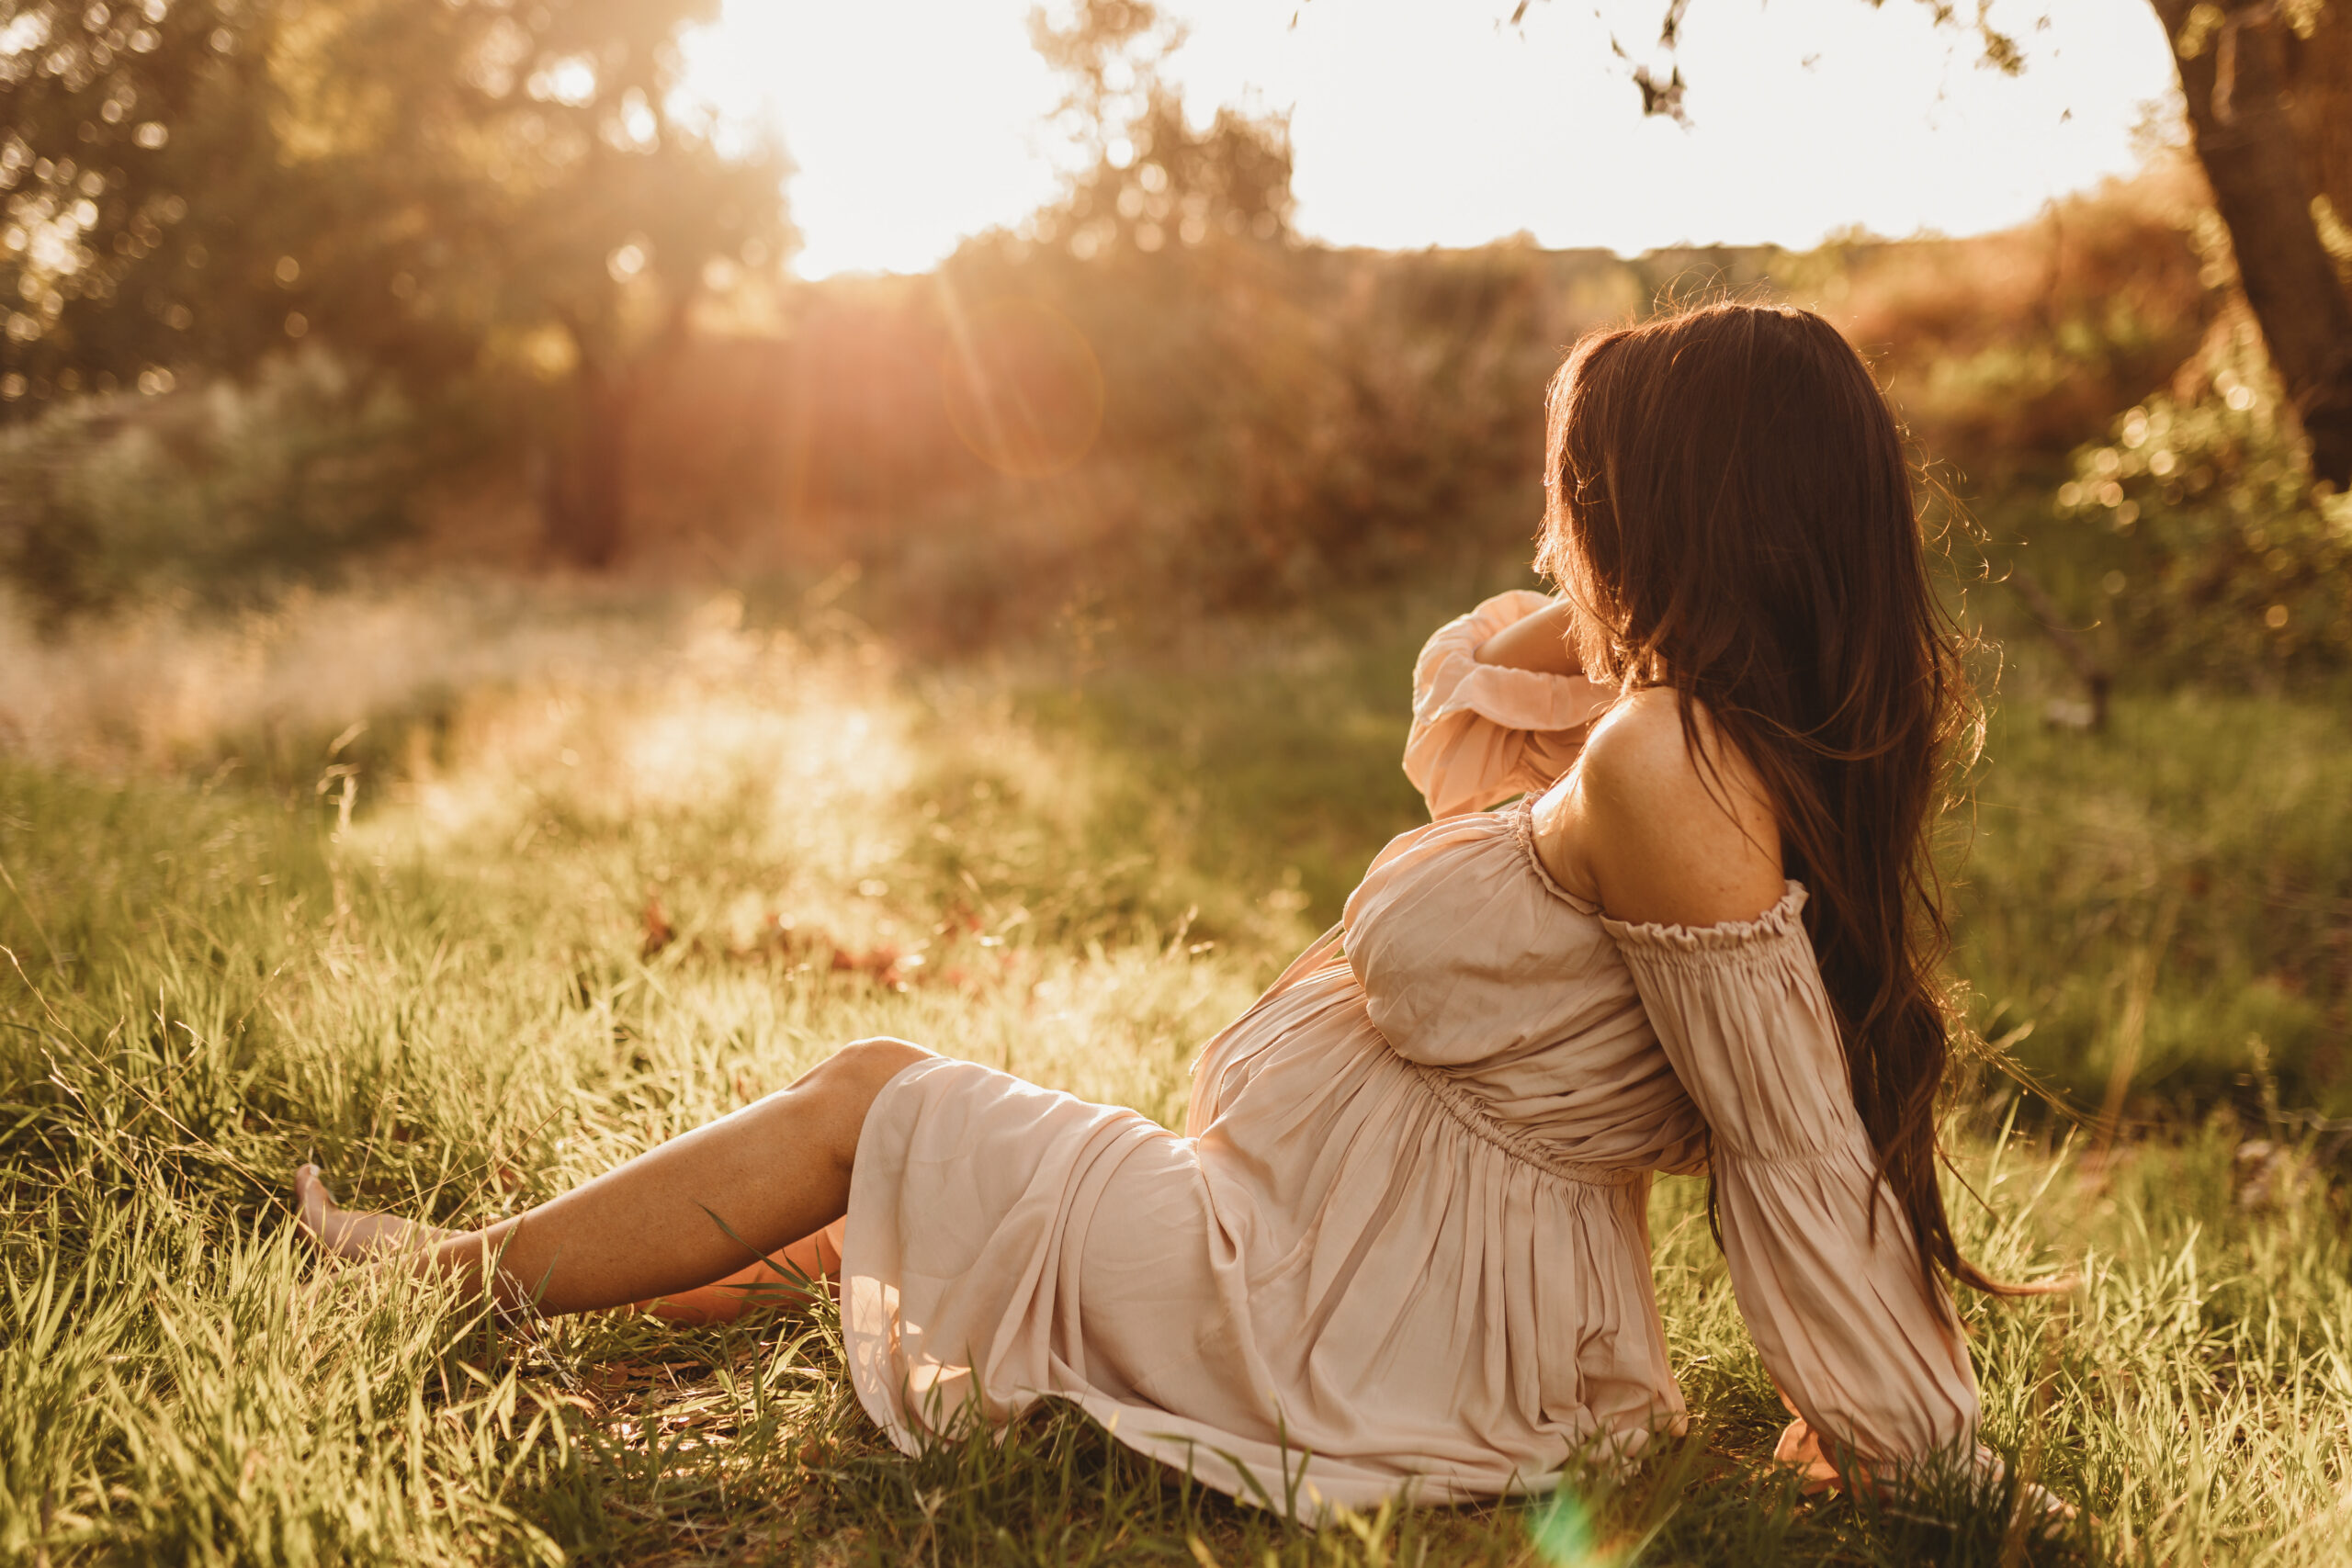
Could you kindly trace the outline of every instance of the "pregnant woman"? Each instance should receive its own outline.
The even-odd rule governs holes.
[[[1129,1444],[1238,1495],[1363,1506],[1405,1491],[1428,1502],[1545,1486],[1574,1456],[1627,1452],[1685,1420],[1651,1287],[1645,1204],[1652,1171],[1704,1172],[1737,1301],[1767,1367],[1797,1414],[1779,1458],[1894,1487],[1934,1466],[1992,1472],[1950,1282],[1997,1290],[1958,1255],[1936,1183],[1935,1107],[1949,1030],[1933,969],[1943,930],[1927,842],[1965,710],[1893,418],[1862,362],[1826,321],[1799,310],[1723,305],[1585,339],[1552,385],[1540,565],[1559,593],[1506,592],[1437,631],[1419,660],[1405,766],[1434,818],[1382,850],[1330,931],[1201,1053],[1183,1134],[897,1040],[856,1042],[791,1086],[514,1218],[460,1234],[337,1208],[308,1167],[296,1179],[303,1224],[328,1250],[392,1255],[514,1306],[562,1314],[644,1303],[684,1319],[729,1315],[784,1263],[837,1280],[852,1376],[866,1409],[899,1445],[1061,1397]]]

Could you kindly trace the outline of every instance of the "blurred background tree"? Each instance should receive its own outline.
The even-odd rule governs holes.
[[[1285,120],[1220,106],[1206,128],[1195,129],[1162,69],[1185,33],[1146,0],[1080,0],[1067,24],[1057,27],[1042,8],[1031,15],[1032,39],[1041,57],[1069,83],[1055,119],[1080,153],[1080,167],[1063,199],[1032,218],[1030,231],[1040,243],[1062,246],[1081,261],[1125,245],[1148,254],[1170,244],[1198,245],[1212,235],[1267,242],[1291,239],[1293,162]]]
[[[2352,212],[2352,22],[2343,0],[2289,0],[2256,6],[2150,0],[2170,39],[2193,152],[2211,201],[2198,231],[2205,278],[2228,303],[2167,389],[2120,413],[2104,441],[2086,446],[2057,497],[2059,512],[2100,541],[2091,553],[2105,570],[2079,572],[2071,604],[2097,619],[2120,661],[2145,674],[2176,679],[2224,671],[2267,684],[2288,670],[2327,671],[2352,661],[2352,260],[2343,215]]]
[[[2341,0],[2149,0],[2172,48],[2195,151],[2234,253],[2235,274],[2308,448],[2312,475],[2334,489],[2352,488],[2352,25]],[[1987,66],[2012,73],[2023,68],[2024,53],[1980,6],[1972,25],[1946,0],[1922,0],[1946,27],[1973,26]],[[1678,64],[1644,62],[1631,70],[1645,114],[1685,118],[1687,89]],[[1666,0],[1657,47],[1662,62],[1673,61],[1690,0]],[[1520,0],[1512,18],[1523,16],[1531,0]]]
[[[2346,295],[2352,255],[2337,215],[2352,212],[2352,24],[2330,0],[2299,0],[2218,6],[2207,0],[2150,0],[2170,38],[2197,155],[2230,237],[2236,275],[2309,450],[2313,475],[2336,490],[2352,485],[2352,295]]]
[[[548,540],[564,558],[594,569],[616,558],[626,511],[628,434],[651,362],[683,344],[690,305],[739,269],[772,269],[788,252],[781,149],[681,107],[676,34],[716,12],[712,0],[544,0],[520,6],[365,0],[136,0],[127,6],[10,0],[0,10],[0,183],[9,189],[0,296],[9,300],[0,409],[20,420],[78,393],[167,387],[192,375],[245,377],[280,350],[313,344],[427,402],[466,386],[518,397],[538,451],[537,497]]]
[[[137,0],[136,7],[0,0],[0,177],[8,213],[0,248],[0,566],[51,618],[179,585],[228,604],[320,575],[415,520],[424,557],[514,559],[518,539],[578,564],[815,576],[854,564],[872,604],[958,649],[1046,626],[1294,603],[1322,588],[1521,559],[1533,525],[1542,386],[1561,348],[1588,328],[1719,286],[1820,308],[1874,357],[1917,435],[2018,564],[2029,558],[2068,614],[2214,671],[2339,664],[2352,649],[2327,592],[2328,502],[2304,477],[2325,400],[2299,399],[2286,354],[2247,355],[2245,333],[2279,336],[2193,148],[2165,149],[2130,185],[2064,199],[2014,231],[1956,241],[1845,236],[1803,254],[1765,247],[1677,247],[1632,259],[1509,240],[1468,250],[1381,253],[1315,244],[1294,229],[1290,132],[1282,115],[1184,103],[1170,62],[1185,29],[1151,0],[1074,0],[1032,17],[1032,42],[1066,85],[1052,124],[1071,149],[1057,196],[920,276],[787,281],[783,152],[686,107],[676,40],[715,0]],[[2255,12],[2191,11],[2175,42],[2185,70],[2203,60],[2241,141],[2256,123],[2322,187],[2296,209],[2307,243],[2349,254],[2344,0]],[[1682,107],[1679,71],[1656,62],[1634,72],[1657,113]],[[1982,57],[2013,70],[2022,56],[1979,16]],[[176,383],[204,396],[138,400]]]
[[[2170,45],[2200,189],[2190,225],[2207,292],[2221,302],[2198,349],[2153,393],[2113,417],[2104,440],[2085,444],[2055,496],[2057,516],[2076,525],[2028,570],[2016,525],[1994,544],[2010,558],[1999,565],[2082,665],[2098,705],[2109,676],[2062,620],[2092,621],[2113,659],[2162,680],[2216,673],[2268,682],[2287,669],[2336,669],[2352,656],[2352,18],[2345,0],[2149,0]],[[1631,67],[1645,114],[1685,118],[1691,91],[1674,62],[1689,0],[1665,0],[1655,57]],[[1942,27],[1973,27],[1984,65],[2014,73],[2025,54],[1980,6],[1972,23],[1942,0],[1924,0]],[[2057,579],[2062,604],[2039,585],[2039,574]]]

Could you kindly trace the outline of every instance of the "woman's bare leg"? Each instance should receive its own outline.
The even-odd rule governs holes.
[[[297,1178],[303,1226],[323,1248],[345,1256],[405,1255],[419,1273],[445,1275],[503,1303],[553,1314],[605,1309],[662,1298],[674,1301],[816,1234],[845,1213],[853,1159],[866,1111],[888,1079],[932,1053],[904,1041],[875,1039],[852,1043],[784,1090],[668,1142],[537,1208],[479,1230],[451,1233],[391,1218],[337,1210],[313,1175]]]
[[[815,1291],[828,1289],[839,1274],[841,1257],[831,1226],[793,1243],[772,1257],[757,1261],[720,1280],[680,1293],[635,1303],[640,1309],[668,1321],[696,1325],[732,1321],[754,1307],[782,1308],[807,1301]]]
[[[694,1325],[732,1322],[755,1305],[779,1307],[797,1303],[837,1277],[842,1258],[830,1225],[718,1280],[688,1290],[628,1304],[668,1321]],[[294,1181],[300,1224],[325,1252],[352,1258],[424,1252],[469,1233],[432,1226],[385,1213],[340,1208],[317,1167],[306,1164],[296,1170]]]

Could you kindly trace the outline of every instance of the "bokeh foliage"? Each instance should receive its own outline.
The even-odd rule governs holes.
[[[2312,483],[2301,439],[2245,320],[2224,321],[2204,353],[2172,387],[2120,415],[2108,441],[2088,444],[2055,497],[2057,515],[2095,541],[2086,553],[2101,566],[2094,589],[2099,619],[2111,628],[2119,662],[2144,679],[2263,678],[2341,669],[2352,660],[2352,494]]]
[[[358,363],[427,380],[470,369],[485,351],[530,366],[612,357],[626,346],[639,277],[659,282],[659,313],[696,289],[713,260],[776,257],[785,243],[778,151],[681,108],[675,33],[716,13],[707,0],[544,0],[527,6],[369,0],[153,0],[121,8],[16,0],[0,32],[10,232],[0,254],[0,293],[10,299],[7,358],[13,415],[77,390],[109,390],[157,367],[241,372],[295,339],[323,344]]]
[[[2218,299],[2199,278],[2193,181],[2170,165],[2133,184],[2072,199],[2017,231],[1963,240],[1845,239],[1807,253],[1702,246],[1628,258],[1505,242],[1474,250],[1376,254],[1208,231],[1147,251],[1112,228],[1080,258],[1059,229],[979,238],[922,278],[834,280],[789,291],[775,334],[701,343],[668,366],[641,430],[639,547],[657,558],[689,537],[746,571],[782,570],[820,578],[849,560],[865,573],[860,605],[932,643],[969,649],[1097,611],[1133,625],[1162,610],[1289,605],[1340,584],[1407,581],[1468,562],[1525,560],[1538,514],[1543,389],[1565,346],[1589,328],[1711,291],[1812,304],[1847,329],[1887,383],[1923,460],[1962,494],[2041,496],[2065,476],[2071,454],[2193,355]],[[1012,302],[1067,321],[1091,348],[1102,413],[1092,444],[1050,471],[1006,472],[973,446],[941,390],[965,376],[967,328]],[[1019,384],[1026,370],[982,364],[981,378]]]
[[[11,0],[0,35],[0,82],[7,94],[0,181],[9,191],[0,292],[10,300],[0,354],[0,417],[22,417],[80,392],[158,391],[194,373],[241,378],[298,344],[330,348],[357,375],[388,377],[428,401],[470,378],[493,377],[512,392],[554,385],[544,417],[556,459],[542,498],[560,547],[599,564],[617,547],[616,447],[647,346],[678,339],[691,302],[731,267],[778,261],[791,239],[781,197],[782,152],[752,132],[718,124],[678,96],[677,32],[716,14],[710,0],[537,0],[528,6],[373,0],[144,0],[144,8]]]
[[[357,382],[339,362],[316,354],[270,362],[248,387],[220,382],[125,421],[91,400],[59,404],[38,421],[0,427],[0,538],[11,546],[6,566],[45,626],[172,593],[214,608],[254,608],[294,585],[333,583],[348,562],[413,532],[410,502],[456,432],[447,422],[430,428],[393,385]]]

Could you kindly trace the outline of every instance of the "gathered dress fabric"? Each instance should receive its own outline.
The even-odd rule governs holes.
[[[1965,1344],[1920,1277],[1907,1220],[1876,1179],[1794,884],[1756,920],[1693,929],[1620,923],[1553,883],[1533,851],[1528,800],[1565,771],[1609,694],[1585,681],[1478,664],[1478,644],[1546,602],[1525,592],[1500,595],[1436,632],[1418,662],[1406,769],[1436,818],[1385,846],[1346,904],[1344,919],[1200,1054],[1183,1133],[947,1056],[910,1066],[872,1103],[855,1156],[842,1265],[842,1314],[852,1379],[865,1407],[899,1447],[1011,1419],[1044,1397],[1075,1403],[1122,1441],[1237,1496],[1305,1517],[1403,1495],[1430,1503],[1549,1487],[1570,1461],[1630,1454],[1685,1420],[1652,1290],[1645,1207],[1652,1171],[1713,1171],[1735,1295],[1770,1372],[1827,1447],[1848,1447],[1883,1473],[1973,1450],[1979,1404]]]

